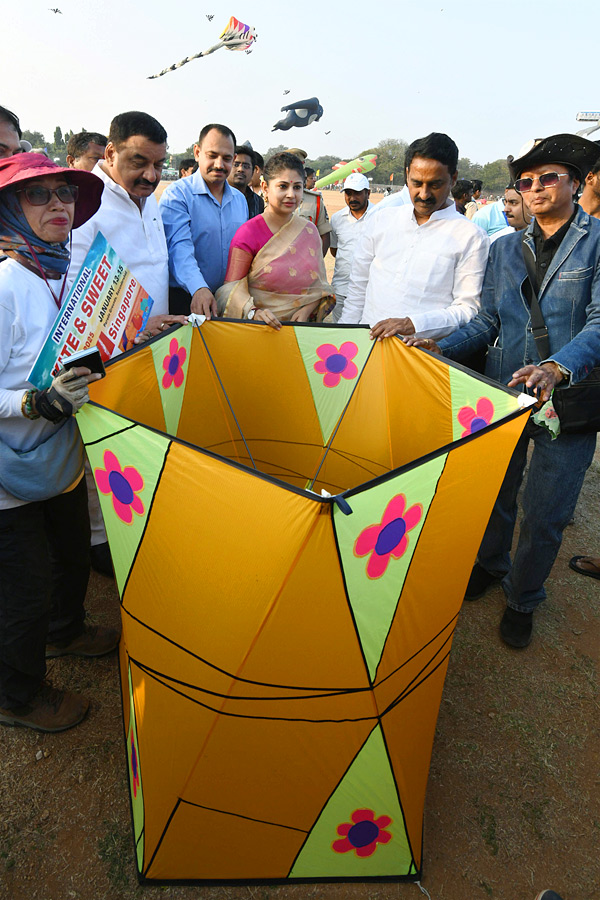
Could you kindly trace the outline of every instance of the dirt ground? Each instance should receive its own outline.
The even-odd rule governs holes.
[[[566,563],[575,553],[599,553],[600,450],[585,481],[575,517],[548,582],[548,598],[536,617],[534,642],[525,652],[506,648],[497,630],[503,604],[499,587],[480,601],[465,604],[459,617],[438,722],[426,802],[423,886],[434,900],[533,900],[540,889],[552,887],[567,900],[600,900],[599,709],[598,653],[600,624],[600,582],[573,573]],[[417,885],[388,883],[263,886],[138,886],[135,872],[116,655],[96,661],[58,659],[49,666],[49,676],[57,683],[92,697],[91,713],[81,726],[61,735],[43,735],[20,729],[0,728],[0,896],[1,900],[267,900],[419,900]],[[93,573],[87,605],[93,621],[116,625],[120,613],[114,582]],[[324,192],[330,212],[342,198],[338,193]]]

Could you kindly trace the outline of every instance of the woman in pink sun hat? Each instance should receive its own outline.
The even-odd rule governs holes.
[[[88,399],[88,383],[99,377],[83,367],[60,371],[47,390],[39,391],[27,380],[29,372],[53,324],[65,294],[65,278],[70,262],[69,239],[71,229],[84,223],[99,207],[103,185],[92,173],[60,167],[41,154],[25,153],[0,160],[0,253],[6,257],[0,263],[0,725],[18,725],[49,732],[62,731],[82,721],[90,702],[79,694],[55,689],[45,680],[46,658],[65,655],[99,656],[115,648],[119,635],[112,629],[86,626],[84,604],[89,574],[89,524],[81,442],[73,415]]]

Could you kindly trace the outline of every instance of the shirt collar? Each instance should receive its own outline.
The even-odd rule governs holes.
[[[189,179],[191,182],[192,189],[195,194],[204,194],[209,195],[214,202],[221,206],[225,205],[230,199],[232,195],[232,188],[226,180],[224,184],[224,190],[221,204],[219,204],[210,191],[199,170],[199,168]]]
[[[358,222],[366,218],[374,207],[374,205],[369,199],[368,203],[367,208],[364,213],[359,219],[355,219],[355,217],[351,216],[351,211],[350,209],[346,204],[343,208],[344,214],[345,212],[346,217],[351,218]]]
[[[536,242],[542,242],[543,245],[550,245],[557,247],[560,245],[566,234],[578,211],[578,206],[576,203],[573,212],[568,221],[563,224],[555,233],[546,239],[544,238],[540,227],[536,219],[534,219],[532,232]]]
[[[449,197],[445,206],[431,214],[428,220],[418,227],[423,227],[427,225],[431,222],[440,219],[463,218],[460,213],[457,212],[454,201],[451,197]],[[416,218],[414,206],[412,208],[412,218],[415,223],[418,224]]]
[[[117,195],[125,199],[139,210],[140,209],[143,211],[147,198],[141,198],[141,203],[140,207],[132,199],[124,188],[113,179],[104,169],[101,164],[101,159],[95,166],[91,173],[101,178],[107,188]]]

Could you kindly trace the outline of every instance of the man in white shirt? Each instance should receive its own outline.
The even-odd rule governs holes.
[[[83,225],[72,232],[72,254],[68,276],[69,286],[75,279],[86,255],[98,233],[102,233],[106,239],[153,300],[152,314],[145,331],[150,335],[159,334],[168,324],[185,321],[182,317],[168,316],[168,286],[169,280],[167,247],[163,225],[154,192],[159,183],[166,156],[167,133],[158,121],[146,113],[131,111],[116,116],[111,123],[104,158],[93,167],[93,174],[101,178],[105,185],[100,210]]]
[[[183,316],[171,316],[168,312],[168,291],[169,279],[167,247],[163,225],[154,192],[159,183],[166,156],[167,132],[156,119],[142,112],[132,111],[117,115],[111,123],[105,157],[94,166],[93,173],[105,183],[100,208],[86,223],[72,232],[72,251],[68,279],[68,287],[74,281],[97,234],[101,232],[154,302],[145,331],[147,336],[156,335],[173,323],[187,321]],[[86,466],[91,530],[91,558],[94,569],[108,576],[112,576],[112,564],[93,478]]]
[[[415,141],[408,147],[405,158],[406,180],[412,204],[380,211],[366,223],[363,236],[356,250],[351,277],[340,324],[362,323],[371,325],[371,338],[380,340],[393,335],[445,336],[470,320],[477,312],[490,241],[484,232],[456,211],[450,192],[457,179],[458,147],[446,134],[433,133]]]
[[[332,322],[337,323],[341,316],[349,282],[355,246],[364,228],[365,223],[376,207],[369,200],[370,191],[368,179],[361,173],[351,173],[345,180],[343,190],[346,207],[334,213],[331,219],[331,234],[330,251],[335,260],[335,265],[332,283],[336,298],[336,304],[332,314]]]

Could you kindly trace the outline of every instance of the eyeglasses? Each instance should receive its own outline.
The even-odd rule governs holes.
[[[555,186],[559,183],[559,179],[563,177],[569,177],[567,173],[548,172],[539,176],[522,178],[515,181],[515,189],[520,193],[524,193],[531,190],[535,181],[537,180],[542,188],[547,188]]]
[[[54,193],[60,201],[66,204],[72,204],[78,199],[78,187],[74,185],[64,184],[55,189],[50,189],[40,185],[26,187],[15,192],[18,193],[24,193],[29,204],[33,206],[43,206],[49,203]]]

